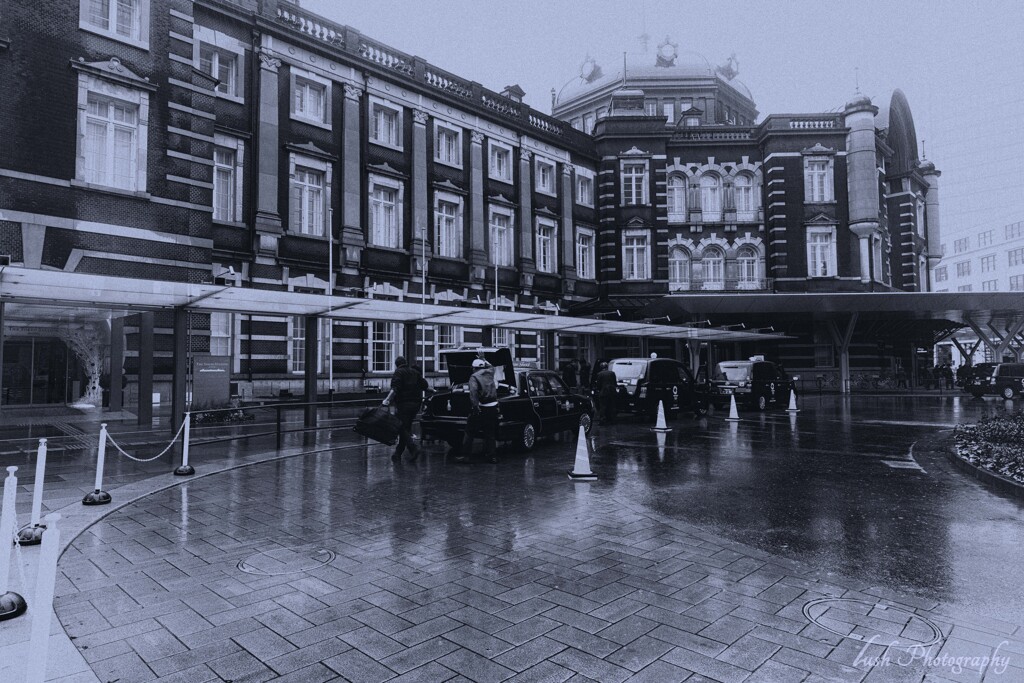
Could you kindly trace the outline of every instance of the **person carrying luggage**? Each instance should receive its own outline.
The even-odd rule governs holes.
[[[483,440],[484,450],[483,458],[492,463],[497,463],[496,440],[500,417],[497,396],[497,387],[494,375],[494,369],[488,361],[479,357],[471,363],[474,371],[469,380],[468,384],[471,406],[470,414],[467,420],[465,435],[458,455],[455,459],[456,463],[465,464],[473,462],[472,449],[477,434]]]
[[[405,357],[399,356],[395,361],[396,369],[393,376],[390,390],[382,405],[389,406],[393,400],[396,406],[396,414],[401,423],[398,442],[391,460],[398,461],[407,449],[411,460],[417,460],[421,450],[414,442],[412,436],[412,424],[423,402],[424,391],[429,390],[429,385],[417,369],[409,365]]]

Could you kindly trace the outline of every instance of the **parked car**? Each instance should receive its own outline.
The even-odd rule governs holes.
[[[1011,399],[1024,392],[1024,363],[1000,363],[995,365],[989,379],[989,386],[985,393],[1001,396],[1005,399]]]
[[[591,398],[570,390],[557,372],[524,365],[515,365],[509,348],[462,347],[441,352],[451,384],[447,390],[436,392],[426,400],[421,420],[422,439],[442,440],[456,447],[462,441],[470,408],[468,382],[472,372],[472,361],[482,356],[495,367],[500,415],[497,441],[508,442],[525,452],[535,447],[537,439],[564,432],[577,432],[581,425],[588,434],[594,419],[594,405]]]
[[[787,406],[791,391],[795,390],[794,381],[775,363],[764,360],[764,356],[753,356],[747,360],[725,361],[717,363],[711,381],[711,400],[718,407],[729,407],[731,397],[735,397],[737,404],[756,408],[763,411],[773,406]]]
[[[993,371],[997,364],[993,363],[979,363],[973,366],[961,369],[962,381],[963,390],[976,398],[982,397],[989,389],[991,376]]]
[[[656,415],[659,404],[664,402],[666,418],[688,409],[696,415],[707,414],[708,402],[706,387],[697,383],[687,367],[676,359],[651,357],[653,358],[621,358],[610,360],[608,368],[616,375],[617,383],[616,411],[652,416]]]

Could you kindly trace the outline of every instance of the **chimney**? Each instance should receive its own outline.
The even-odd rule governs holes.
[[[519,103],[521,103],[526,92],[517,84],[516,84],[506,86],[500,94],[505,97]]]

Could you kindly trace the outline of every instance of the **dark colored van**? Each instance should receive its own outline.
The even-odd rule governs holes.
[[[1005,399],[1011,399],[1024,392],[1024,363],[1000,363],[995,366],[990,377],[987,393],[1001,396]]]
[[[993,363],[979,363],[973,366],[961,369],[959,374],[964,391],[978,399],[989,392],[990,380],[993,371],[997,364]]]
[[[763,411],[773,406],[787,407],[791,391],[795,390],[794,382],[779,366],[772,362],[764,360],[764,356],[755,356],[743,361],[724,361],[716,365],[711,384],[711,398],[717,407],[728,407],[733,396],[738,405],[745,405]]]
[[[698,385],[687,367],[678,360],[654,357],[650,358],[619,358],[610,361],[608,367],[617,377],[617,411],[653,416],[657,414],[658,405],[663,402],[666,417],[685,411],[691,411],[696,415],[706,415],[708,406],[706,389]]]

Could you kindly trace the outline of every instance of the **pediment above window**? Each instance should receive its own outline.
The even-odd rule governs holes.
[[[550,209],[545,206],[536,210],[535,213],[541,216],[552,217],[558,217],[558,215]]]
[[[626,227],[630,229],[642,228],[646,228],[648,227],[646,223],[641,217],[635,217],[626,222]]]
[[[107,60],[92,62],[87,62],[81,57],[77,60],[72,60],[71,65],[74,70],[108,79],[130,87],[154,91],[158,88],[147,79],[140,76],[122,64],[119,58],[113,56]]]
[[[490,195],[487,200],[492,203],[501,204],[514,207],[516,203],[510,199],[503,194],[499,194],[495,195]]]
[[[396,178],[407,178],[406,174],[392,167],[386,162],[383,164],[368,164],[367,169],[372,172]]]
[[[332,162],[337,161],[337,157],[319,148],[311,142],[307,142],[300,144],[289,143],[285,145],[286,149],[292,152],[313,157]]]
[[[437,190],[450,192],[458,194],[467,194],[466,190],[447,179],[440,182],[434,182],[433,187]]]
[[[825,213],[819,213],[805,222],[805,225],[812,226],[831,226],[835,225],[837,221],[836,218]]]
[[[836,155],[836,150],[831,148],[824,147],[821,143],[816,143],[814,146],[801,150],[801,154],[813,156],[832,155]]]
[[[631,149],[620,153],[619,156],[622,157],[646,157],[650,156],[650,152],[644,151],[639,149],[634,145]]]

